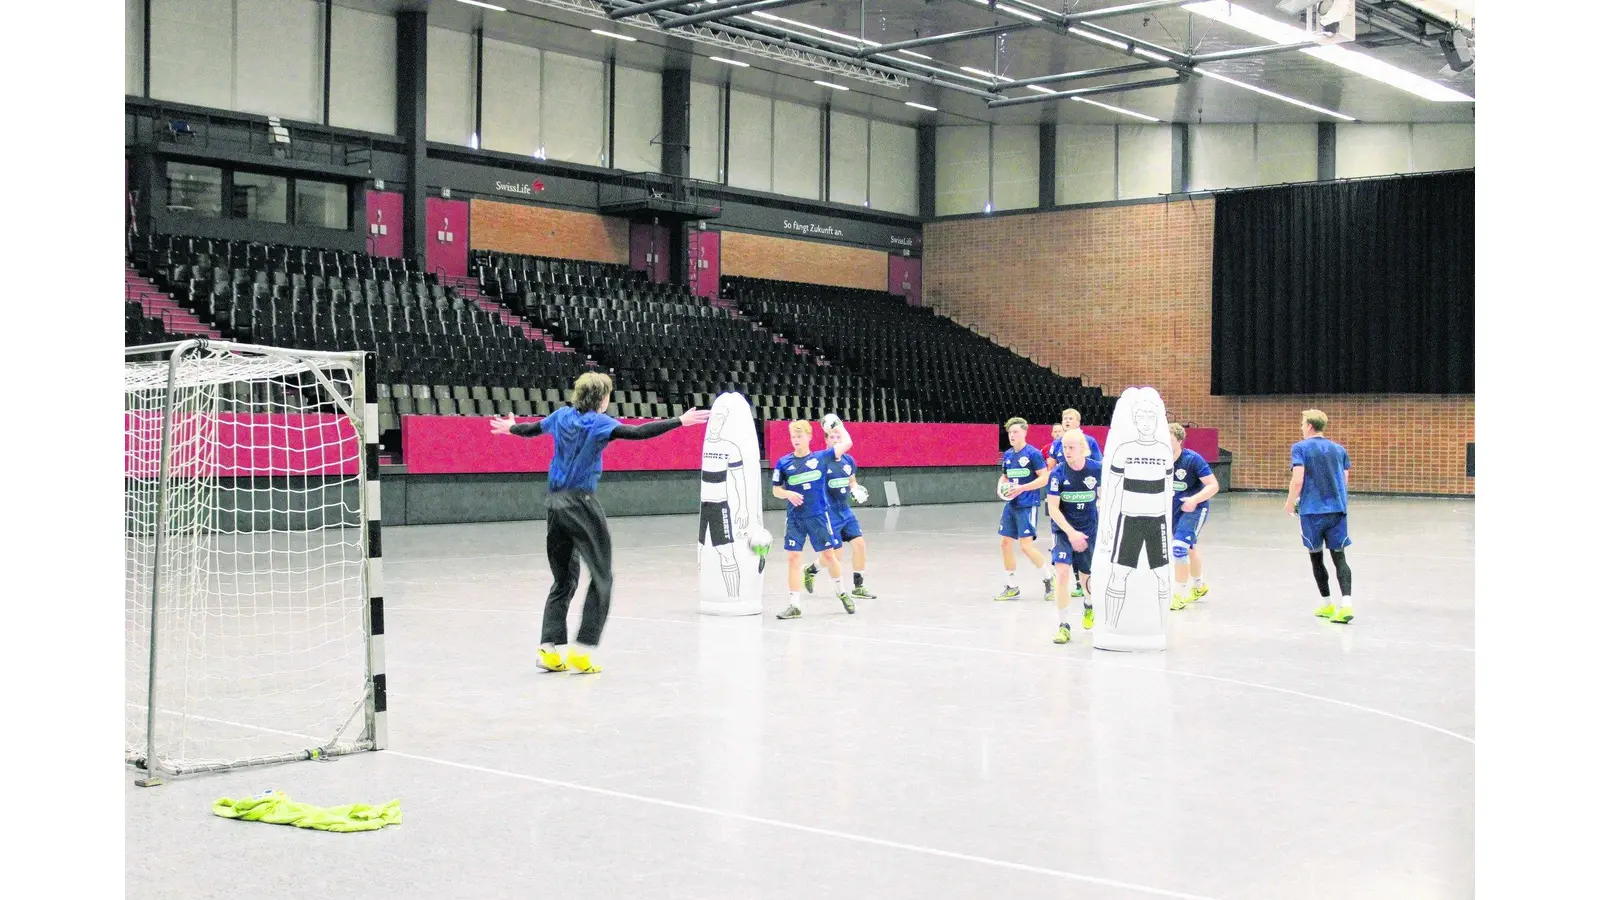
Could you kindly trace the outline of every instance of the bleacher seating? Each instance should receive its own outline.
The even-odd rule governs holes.
[[[814,353],[762,328],[725,303],[692,297],[682,285],[651,284],[642,274],[621,265],[474,251],[470,260],[482,290],[522,316],[614,369],[618,382],[687,405],[706,406],[721,389],[739,389],[750,397],[758,419],[816,419],[830,411],[855,420],[914,421],[915,406],[897,390],[818,358]]]
[[[1014,415],[1037,423],[1057,422],[1062,408],[1079,408],[1086,424],[1108,425],[1114,401],[1097,388],[1083,385],[1081,379],[1059,375],[926,308],[908,305],[902,298],[883,292],[726,276],[721,281],[723,296],[735,300],[741,311],[794,341],[819,350],[850,371],[893,389],[912,401],[916,420],[955,422],[1001,422]]]

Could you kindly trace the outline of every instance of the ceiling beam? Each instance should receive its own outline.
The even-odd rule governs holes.
[[[995,86],[995,90],[1041,85],[1060,82],[1143,72],[1163,67],[1156,63],[1150,62],[1096,68],[1008,81]]]
[[[1188,57],[1188,61],[1194,65],[1210,62],[1260,56],[1303,49],[1320,45],[1322,42],[1314,40],[1243,48],[1196,55]]]
[[[613,9],[608,12],[609,19],[618,20],[640,14],[686,6],[701,0],[650,0],[649,2]]]
[[[962,31],[904,40],[875,46],[864,47],[856,52],[858,56],[864,57],[882,54],[894,51],[938,44],[967,39],[991,36],[1021,30],[1018,24],[1008,23]]]
[[[1186,80],[1186,76],[1177,75],[1166,78],[1102,86],[1090,87],[1010,98],[1002,98],[989,101],[988,108],[993,109],[1042,102],[1105,94],[1109,94],[1176,85]]]
[[[744,15],[758,11],[773,9],[813,2],[813,0],[755,0],[755,2],[732,3],[701,12],[675,19],[663,26],[672,28],[705,22],[711,22],[739,15]]]

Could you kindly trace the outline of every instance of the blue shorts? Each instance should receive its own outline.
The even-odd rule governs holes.
[[[1037,537],[1035,524],[1037,505],[1018,507],[1008,502],[1003,510],[998,534],[1004,537],[1016,539]]]
[[[1308,551],[1320,553],[1325,543],[1329,550],[1341,551],[1347,548],[1352,542],[1348,534],[1347,514],[1343,512],[1300,515],[1300,519],[1303,544]]]
[[[819,552],[839,547],[840,543],[836,537],[828,513],[800,518],[792,515],[788,516],[784,546],[787,551],[801,551],[809,539],[812,548]]]
[[[1180,544],[1191,548],[1197,544],[1199,536],[1208,516],[1209,510],[1208,504],[1202,503],[1192,512],[1183,512],[1180,506],[1175,506],[1173,514],[1173,539],[1175,544]]]
[[[833,536],[837,542],[836,547],[862,537],[862,532],[859,522],[852,511],[848,507],[841,509],[830,509],[829,516],[832,526]]]
[[[1084,551],[1075,551],[1065,533],[1052,529],[1055,536],[1055,542],[1052,553],[1052,562],[1060,564],[1067,564],[1081,575],[1091,575],[1091,567],[1095,546],[1097,526],[1092,524],[1088,529],[1080,529],[1089,539]]]

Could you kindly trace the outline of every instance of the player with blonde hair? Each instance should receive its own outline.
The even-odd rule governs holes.
[[[1285,511],[1299,516],[1303,543],[1309,553],[1314,576],[1323,604],[1315,614],[1340,625],[1353,620],[1352,575],[1344,553],[1352,542],[1348,533],[1348,472],[1352,463],[1346,448],[1323,435],[1329,422],[1326,414],[1316,409],[1306,409],[1301,416],[1302,440],[1293,445],[1291,452],[1292,471]],[[1330,598],[1329,576],[1321,553],[1325,544],[1333,560],[1341,595],[1340,604],[1336,607]]]
[[[781,620],[801,617],[799,599],[803,582],[803,551],[808,542],[819,554],[830,575],[835,593],[849,615],[856,612],[855,604],[843,588],[837,550],[841,544],[830,522],[827,498],[825,460],[811,451],[812,425],[807,421],[794,421],[789,427],[793,452],[784,456],[774,465],[772,477],[773,495],[789,503],[784,544],[788,557],[789,606],[777,615]]]
[[[1002,513],[1000,529],[1002,555],[1006,576],[1005,588],[994,600],[1015,600],[1022,594],[1016,583],[1016,564],[1015,551],[1018,545],[1042,576],[1046,600],[1054,599],[1054,580],[1045,567],[1046,557],[1035,545],[1037,511],[1039,504],[1039,491],[1047,483],[1049,474],[1043,454],[1026,442],[1028,422],[1018,416],[1007,421],[1005,426],[1011,445],[1003,455],[1001,465],[1002,470],[997,489],[1001,497],[1007,501]]]

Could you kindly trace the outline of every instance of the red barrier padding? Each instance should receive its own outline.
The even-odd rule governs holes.
[[[409,474],[444,474],[548,472],[553,453],[553,440],[547,435],[531,438],[492,435],[488,417],[406,415],[401,420],[403,459]],[[704,427],[681,427],[646,441],[611,441],[603,457],[604,472],[700,470]],[[655,420],[621,419],[626,424],[639,424]],[[537,421],[536,417],[517,421]]]
[[[853,441],[852,456],[861,468],[929,466],[999,466],[998,427],[990,424],[891,423],[847,422],[846,427]],[[769,464],[792,451],[788,421],[768,421],[766,425],[765,453]],[[813,423],[813,450],[821,450],[824,444],[819,423]]]
[[[171,473],[175,478],[215,477],[357,475],[362,447],[351,420],[331,414],[221,414],[214,417],[209,414],[178,415],[173,421]],[[125,473],[132,478],[158,478],[162,414],[152,410],[125,413]]]
[[[1218,461],[1218,430],[1213,428],[1192,427],[1186,429],[1186,448],[1194,450],[1210,463]],[[1053,441],[1050,424],[1028,426],[1028,442],[1047,455]],[[1109,428],[1105,426],[1084,426],[1082,430],[1096,440],[1104,451]]]

